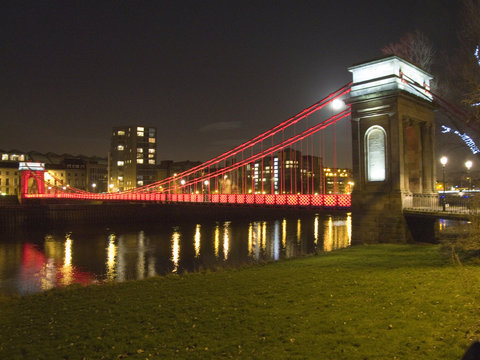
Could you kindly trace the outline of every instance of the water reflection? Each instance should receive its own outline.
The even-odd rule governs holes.
[[[173,272],[177,272],[178,268],[179,261],[180,247],[180,233],[176,230],[175,229],[172,235],[172,259],[171,257],[174,267],[172,271]]]
[[[314,240],[316,246],[318,244],[319,234],[319,216],[320,215],[316,214],[314,220]]]
[[[219,254],[219,247],[220,231],[218,222],[215,226],[214,239],[214,244],[215,258],[218,258]]]
[[[65,242],[65,246],[64,263],[61,271],[63,276],[62,283],[64,285],[68,285],[72,283],[73,281],[73,277],[72,254],[72,239],[70,238],[70,234],[67,234]]]
[[[352,214],[348,213],[346,219],[340,219],[331,217],[333,216],[328,216],[325,226],[324,232],[324,236],[323,247],[324,251],[330,251],[336,249],[347,247],[351,244],[351,215]]]
[[[195,246],[195,257],[199,257],[200,255],[200,247],[201,231],[200,233],[201,225],[197,223],[196,227],[194,240]]]
[[[115,234],[109,234],[108,237],[109,242],[108,243],[106,268],[107,266],[106,279],[109,280],[114,280],[116,276],[116,272],[115,268],[116,264],[117,249],[117,245],[115,243],[116,238]]]
[[[181,273],[186,270],[191,271],[203,268],[216,267],[223,264],[238,264],[265,261],[273,261],[350,246],[351,238],[351,215],[331,216],[316,214],[308,217],[283,218],[253,221],[238,220],[210,222],[184,222],[155,228],[119,229],[106,232],[101,229],[86,229],[60,234],[51,233],[22,244],[22,239],[17,243],[0,244],[0,292],[31,293],[79,282],[85,284],[97,281],[124,281],[171,273]],[[20,256],[6,256],[17,252]]]
[[[230,247],[230,222],[228,221],[224,223],[224,230],[223,228],[224,233],[223,240],[223,244],[224,260],[227,260],[228,258]]]

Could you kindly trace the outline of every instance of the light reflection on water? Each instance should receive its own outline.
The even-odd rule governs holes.
[[[151,228],[110,229],[82,229],[65,233],[55,232],[44,235],[32,234],[26,239],[10,239],[6,242],[0,241],[0,293],[27,294],[76,283],[87,284],[95,282],[140,279],[153,276],[227,266],[233,266],[264,261],[275,261],[349,246],[351,241],[351,214],[336,216],[316,214],[308,217],[275,219],[252,221],[235,220],[218,222],[188,222]]]

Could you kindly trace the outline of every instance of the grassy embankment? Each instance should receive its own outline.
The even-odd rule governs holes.
[[[413,246],[380,245],[346,249],[323,255],[234,270],[153,278],[143,281],[82,288],[77,286],[21,298],[0,299],[0,359],[115,359],[119,358],[152,359],[168,358],[203,359],[233,358],[258,359],[308,358],[313,359],[459,359],[473,339],[477,338],[480,331],[480,266],[451,266],[436,246]]]

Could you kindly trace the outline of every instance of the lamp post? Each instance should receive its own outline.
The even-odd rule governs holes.
[[[209,194],[208,192],[209,180],[206,180],[204,181],[205,189],[204,191],[205,193],[204,201],[207,202],[209,201]]]
[[[473,164],[472,161],[469,160],[465,162],[465,166],[467,169],[467,175],[469,182],[469,186],[468,190],[470,191],[472,186],[472,181],[470,173],[470,170]]]
[[[442,156],[444,157],[441,157],[440,161],[442,165],[443,175],[443,191],[442,208],[444,212],[446,207],[445,190],[445,167],[448,161],[448,159],[446,156]]]
[[[93,183],[91,184],[93,192],[95,193],[96,187],[97,186],[96,183]]]

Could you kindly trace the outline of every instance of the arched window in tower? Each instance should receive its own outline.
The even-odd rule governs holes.
[[[366,153],[366,161],[367,177],[368,181],[385,181],[386,177],[386,135],[385,130],[380,126],[376,125],[371,127],[367,130],[365,135]]]

